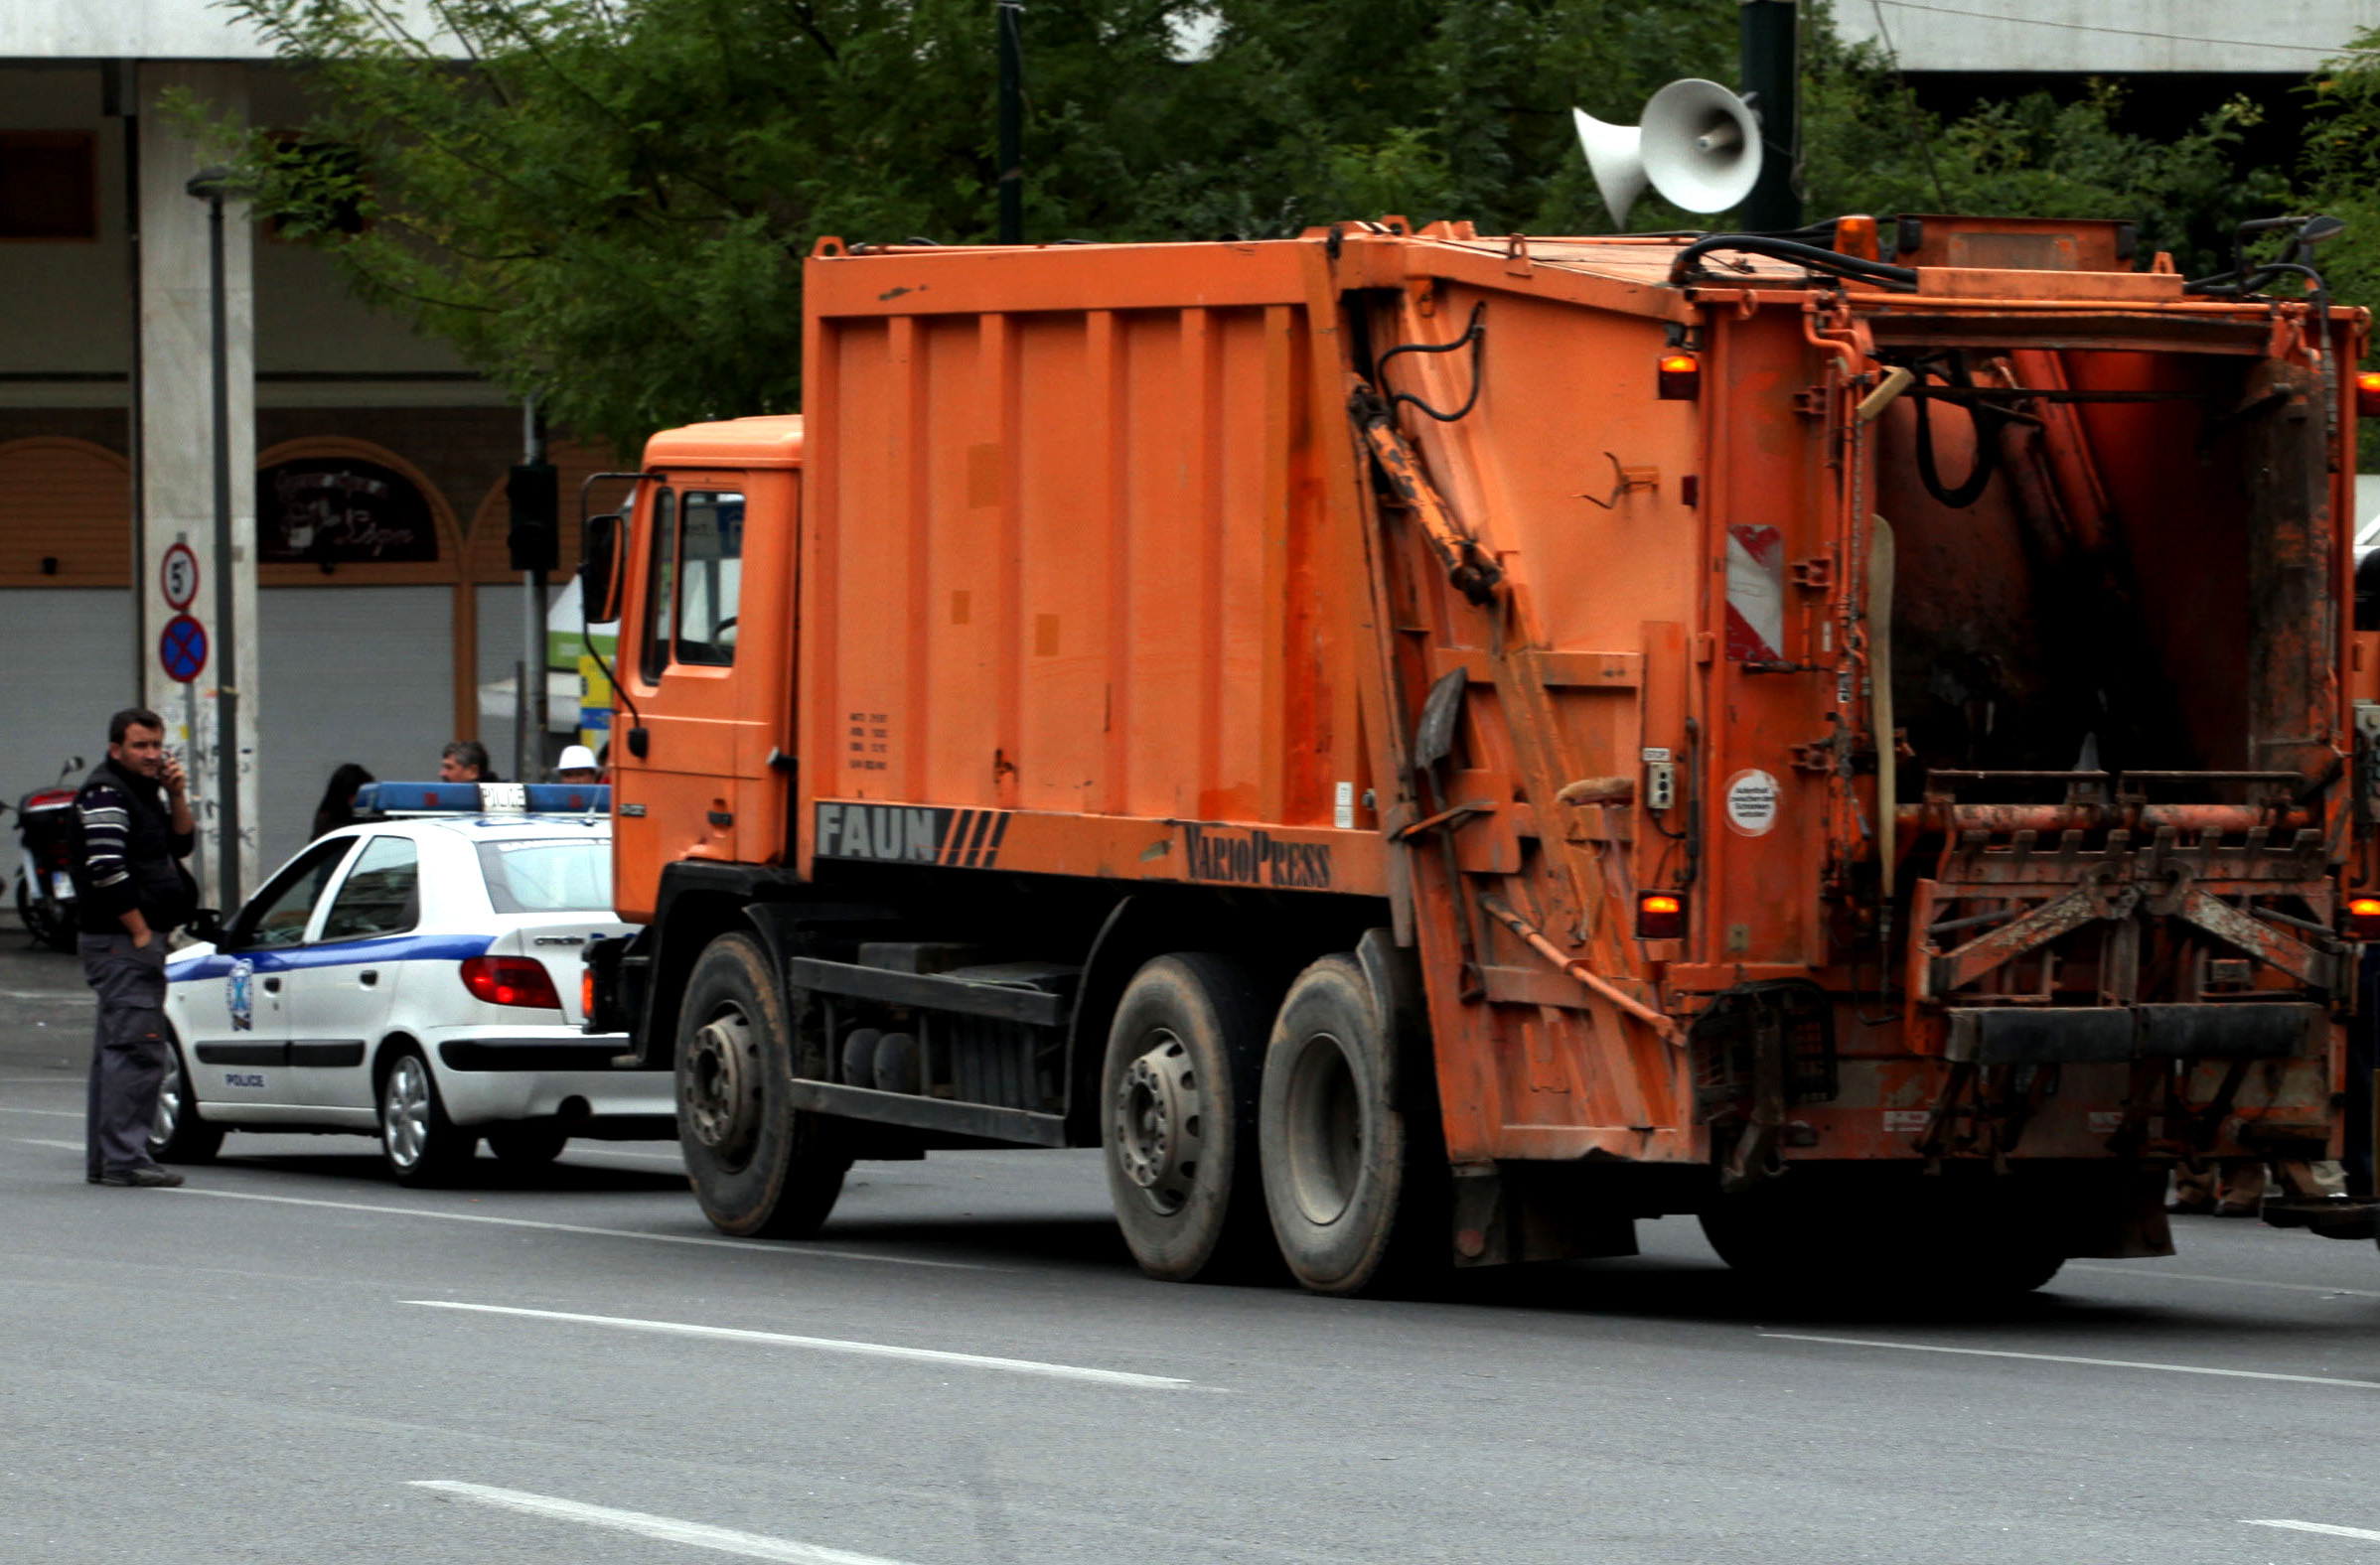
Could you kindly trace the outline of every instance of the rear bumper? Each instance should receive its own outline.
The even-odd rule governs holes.
[[[441,1094],[450,1119],[463,1126],[561,1116],[576,1121],[598,1120],[615,1127],[614,1134],[669,1134],[674,1115],[674,1079],[671,1071],[614,1067],[610,1063],[630,1050],[626,1035],[589,1035],[570,1028],[457,1030],[430,1041]]]
[[[2113,1063],[2136,1059],[2226,1060],[2314,1058],[2322,1053],[2329,1019],[2323,1007],[2298,1003],[2205,1003],[2092,1007],[1977,1007],[1949,1009],[1948,1059],[1983,1065],[2018,1063]]]

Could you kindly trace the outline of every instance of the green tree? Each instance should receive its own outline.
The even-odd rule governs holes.
[[[628,450],[665,423],[799,405],[801,261],[818,239],[983,241],[994,231],[992,0],[439,0],[433,9],[467,58],[399,29],[380,0],[233,0],[312,85],[313,118],[292,138],[225,126],[262,216],[331,252],[362,296],[402,313],[517,394],[536,393],[556,420]],[[1658,85],[1684,74],[1735,79],[1735,7],[1694,0],[1033,0],[1026,14],[1027,228],[1033,238],[1149,239],[1266,236],[1381,213],[1473,219],[1484,231],[1596,232],[1611,227],[1573,136],[1571,106],[1627,124]],[[2234,222],[2287,206],[2281,176],[2236,169],[2237,136],[2257,111],[2234,102],[2170,144],[2119,132],[2112,87],[2063,102],[2039,92],[1947,122],[1918,110],[1880,53],[1842,45],[1816,2],[1805,26],[1804,179],[1813,215],[1942,209],[2128,217],[2190,270],[2212,270]],[[1637,229],[1710,225],[1648,197],[1631,216]],[[2342,89],[2343,105],[2372,112],[2371,89]],[[1208,40],[1200,59],[1184,60],[1185,27]]]

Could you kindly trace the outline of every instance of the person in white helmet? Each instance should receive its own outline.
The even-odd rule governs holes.
[[[583,745],[574,744],[564,748],[558,759],[555,772],[556,782],[564,783],[595,784],[601,781],[601,772],[596,758],[590,749]]]

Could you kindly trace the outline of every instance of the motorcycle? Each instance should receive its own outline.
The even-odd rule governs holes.
[[[77,790],[69,781],[85,769],[79,756],[63,767],[58,783],[26,793],[15,806],[20,836],[20,867],[15,890],[17,912],[30,937],[66,953],[76,949],[77,927],[74,891],[71,872],[74,798]]]

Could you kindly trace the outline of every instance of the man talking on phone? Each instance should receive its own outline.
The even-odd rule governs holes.
[[[195,913],[196,887],[181,861],[193,851],[196,834],[180,760],[164,751],[164,725],[155,712],[130,707],[110,718],[107,756],[80,786],[74,802],[80,842],[73,863],[80,932],[78,948],[87,982],[97,995],[98,1012],[86,1106],[86,1178],[90,1183],[137,1188],[179,1187],[184,1178],[153,1163],[148,1147],[170,1049],[164,1015],[167,936]]]

